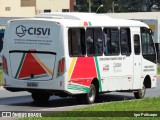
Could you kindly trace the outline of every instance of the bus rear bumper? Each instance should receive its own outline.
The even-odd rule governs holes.
[[[11,91],[25,91],[40,90],[55,91],[66,91],[65,89],[65,85],[63,76],[55,79],[49,80],[37,80],[39,81],[33,80],[35,81],[29,80],[21,80],[15,79],[5,74],[3,74],[3,87],[8,90]]]

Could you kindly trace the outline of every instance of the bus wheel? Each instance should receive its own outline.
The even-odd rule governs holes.
[[[90,86],[90,90],[86,95],[86,102],[89,104],[93,104],[96,98],[96,89],[94,84],[91,84]]]
[[[32,99],[36,102],[41,102],[39,103],[44,102],[48,102],[49,98],[50,98],[50,94],[46,93],[42,93],[34,92],[32,94]]]
[[[84,95],[84,103],[89,104],[93,104],[96,98],[96,88],[94,84],[91,84],[90,87],[90,89],[88,93]]]
[[[91,84],[90,87],[90,91],[86,94],[77,95],[76,98],[78,103],[83,104],[93,104],[96,98],[96,88],[94,84]]]
[[[136,92],[134,92],[134,95],[136,99],[140,99],[144,98],[146,90],[145,85],[143,85],[142,89],[140,89]]]

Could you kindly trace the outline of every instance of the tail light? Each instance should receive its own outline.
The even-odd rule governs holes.
[[[8,74],[8,70],[7,61],[5,56],[2,56],[2,68],[4,73]]]
[[[63,58],[59,61],[58,66],[58,76],[59,76],[64,73],[64,71],[65,59]]]

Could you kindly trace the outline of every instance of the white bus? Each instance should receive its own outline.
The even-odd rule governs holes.
[[[134,93],[135,98],[139,99],[144,97],[146,88],[152,88],[156,87],[157,62],[156,57],[156,52],[152,36],[151,31],[147,25],[138,21],[117,19],[113,19],[105,15],[101,15],[89,13],[45,13],[38,15],[34,18],[27,18],[8,21],[6,28],[4,39],[4,47],[2,51],[3,73],[3,82],[4,88],[10,91],[27,91],[31,93],[34,101],[39,102],[48,101],[51,95],[57,95],[63,97],[67,96],[76,97],[79,102],[92,104],[100,93],[115,91],[127,91]]]

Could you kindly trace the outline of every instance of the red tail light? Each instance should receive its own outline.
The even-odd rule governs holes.
[[[8,70],[7,61],[5,57],[6,56],[2,56],[2,68],[4,73],[8,74]]]
[[[59,62],[58,65],[58,76],[59,76],[64,73],[65,60],[63,57]]]

